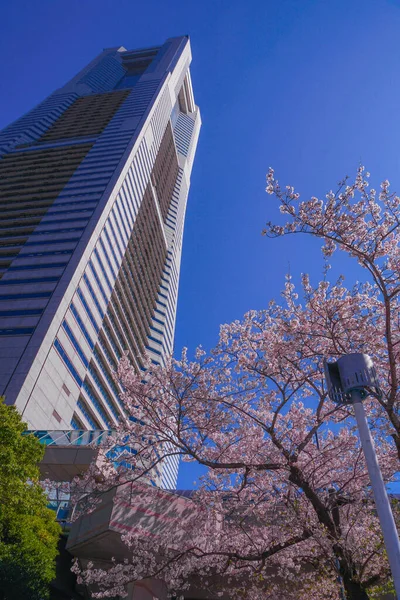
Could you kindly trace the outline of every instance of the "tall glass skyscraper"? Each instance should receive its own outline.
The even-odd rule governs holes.
[[[172,351],[177,300],[184,219],[192,166],[201,122],[194,100],[189,69],[192,54],[187,36],[168,39],[162,46],[136,50],[121,48],[106,49],[67,84],[0,133],[0,395],[5,395],[7,403],[16,405],[31,429],[111,429],[124,414],[113,373],[124,351],[139,372],[146,352],[155,364]],[[178,466],[171,462],[163,470],[163,485],[174,487]]]

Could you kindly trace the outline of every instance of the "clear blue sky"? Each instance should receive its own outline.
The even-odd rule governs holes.
[[[291,183],[305,194],[323,194],[345,175],[353,173],[361,160],[371,172],[374,186],[387,177],[400,192],[400,43],[400,0],[200,0],[148,0],[144,2],[129,0],[3,0],[0,5],[0,82],[0,128],[14,120],[68,80],[105,47],[123,45],[128,48],[160,44],[170,36],[190,34],[193,54],[192,75],[196,101],[202,110],[203,124],[194,168],[187,212],[176,337],[176,351],[185,345],[192,349],[200,343],[209,348],[217,339],[219,324],[241,317],[245,311],[264,307],[271,298],[278,298],[289,267],[293,275],[306,271],[317,279],[323,269],[317,242],[297,237],[269,241],[259,235],[265,221],[275,214],[264,191],[267,166],[273,165],[282,183]],[[189,464],[182,469],[179,486],[189,488],[195,476]],[[349,263],[336,260],[335,271],[344,271],[351,283],[356,274]]]

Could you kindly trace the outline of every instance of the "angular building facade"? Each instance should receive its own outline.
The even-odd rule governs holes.
[[[139,372],[145,353],[157,364],[172,352],[177,301],[184,218],[193,161],[201,122],[199,111],[194,102],[190,73],[191,52],[188,36],[168,39],[162,46],[130,51],[122,47],[105,50],[66,85],[0,133],[0,395],[5,395],[7,404],[15,404],[31,430],[108,430],[125,417],[113,373],[125,351]],[[174,488],[177,474],[177,463],[165,464],[158,484]]]

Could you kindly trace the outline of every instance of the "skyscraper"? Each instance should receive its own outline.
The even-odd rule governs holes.
[[[116,48],[106,49],[79,73],[30,112],[0,132],[0,392],[8,403],[16,405],[31,429],[111,429],[124,414],[113,372],[125,351],[138,371],[145,353],[157,364],[172,351],[177,300],[184,219],[193,160],[201,122],[199,111],[194,102],[190,73],[191,52],[188,36],[168,39],[162,46],[135,50]],[[164,485],[173,487],[178,466],[170,462],[163,474]]]

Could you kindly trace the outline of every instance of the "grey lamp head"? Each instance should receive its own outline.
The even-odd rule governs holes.
[[[379,397],[381,393],[374,365],[372,360],[369,355],[360,353],[346,354],[340,358],[335,362],[329,363],[325,360],[324,364],[325,374],[329,397],[335,402],[341,404],[347,404],[351,403],[351,391],[356,389],[364,392],[365,396],[372,394]]]

